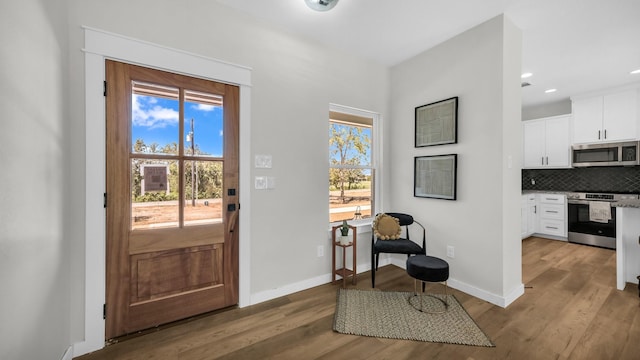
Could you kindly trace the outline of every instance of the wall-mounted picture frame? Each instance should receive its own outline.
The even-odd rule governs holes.
[[[415,108],[415,147],[422,147],[457,143],[457,124],[458,102],[458,96],[421,106]]]
[[[448,154],[446,155],[422,156],[418,156],[414,158],[414,197],[434,198],[450,200],[456,200],[457,178],[457,154]]]

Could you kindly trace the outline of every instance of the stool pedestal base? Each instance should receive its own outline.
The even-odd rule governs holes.
[[[417,289],[418,280],[414,278],[414,294],[408,297],[408,303],[415,309],[422,312],[434,314],[447,312],[449,307],[448,298],[448,288],[446,280],[443,282],[444,288],[444,301],[443,299],[432,294],[424,293],[424,289],[419,295]],[[443,310],[433,311],[424,309],[424,296],[428,296],[437,300],[443,304],[444,308]],[[413,302],[419,302],[419,309],[411,300],[416,298],[420,298],[418,300]],[[423,290],[425,281],[420,281]]]

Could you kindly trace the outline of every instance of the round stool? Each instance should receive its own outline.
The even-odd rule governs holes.
[[[414,278],[414,295],[409,297],[408,301],[413,307],[422,312],[437,313],[447,311],[449,305],[447,298],[447,282],[449,275],[449,265],[445,260],[435,257],[423,255],[416,255],[408,258],[406,264],[406,270],[409,275]],[[424,293],[425,286],[424,282],[444,282],[444,300],[440,297]],[[444,310],[438,311],[427,311],[423,310],[423,296],[429,296],[441,301],[444,305]],[[420,296],[420,307],[419,309],[411,302],[412,298],[418,297],[416,286],[418,279],[422,285],[422,292]]]

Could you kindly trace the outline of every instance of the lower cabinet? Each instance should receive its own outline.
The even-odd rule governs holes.
[[[526,194],[522,195],[521,214],[522,219],[521,224],[522,228],[521,235],[522,239],[530,236],[537,231],[537,213],[536,194]]]
[[[567,236],[567,225],[566,196],[562,194],[555,194],[540,193],[536,194],[526,194],[522,195],[521,206],[521,235],[522,239],[534,235],[560,240],[566,240]]]
[[[538,216],[538,227],[536,232],[541,235],[548,235],[559,238],[566,239],[567,235],[567,221],[566,200],[566,196],[562,194],[537,194]]]

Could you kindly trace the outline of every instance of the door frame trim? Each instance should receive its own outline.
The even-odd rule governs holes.
[[[110,59],[240,86],[240,147],[239,154],[241,174],[250,174],[251,152],[250,136],[251,68],[234,64],[88,27],[83,26],[85,63],[85,173],[85,253],[84,264],[84,340],[74,344],[73,356],[79,356],[105,347],[105,321],[102,316],[106,295],[105,289],[106,263],[106,220],[102,194],[106,191],[105,176],[106,157],[105,148],[105,102],[103,84],[105,77],[105,59]],[[244,225],[239,234],[239,307],[250,306],[250,217],[248,211],[239,212],[239,222]],[[249,208],[251,184],[249,176],[241,176],[239,182],[239,201]]]

